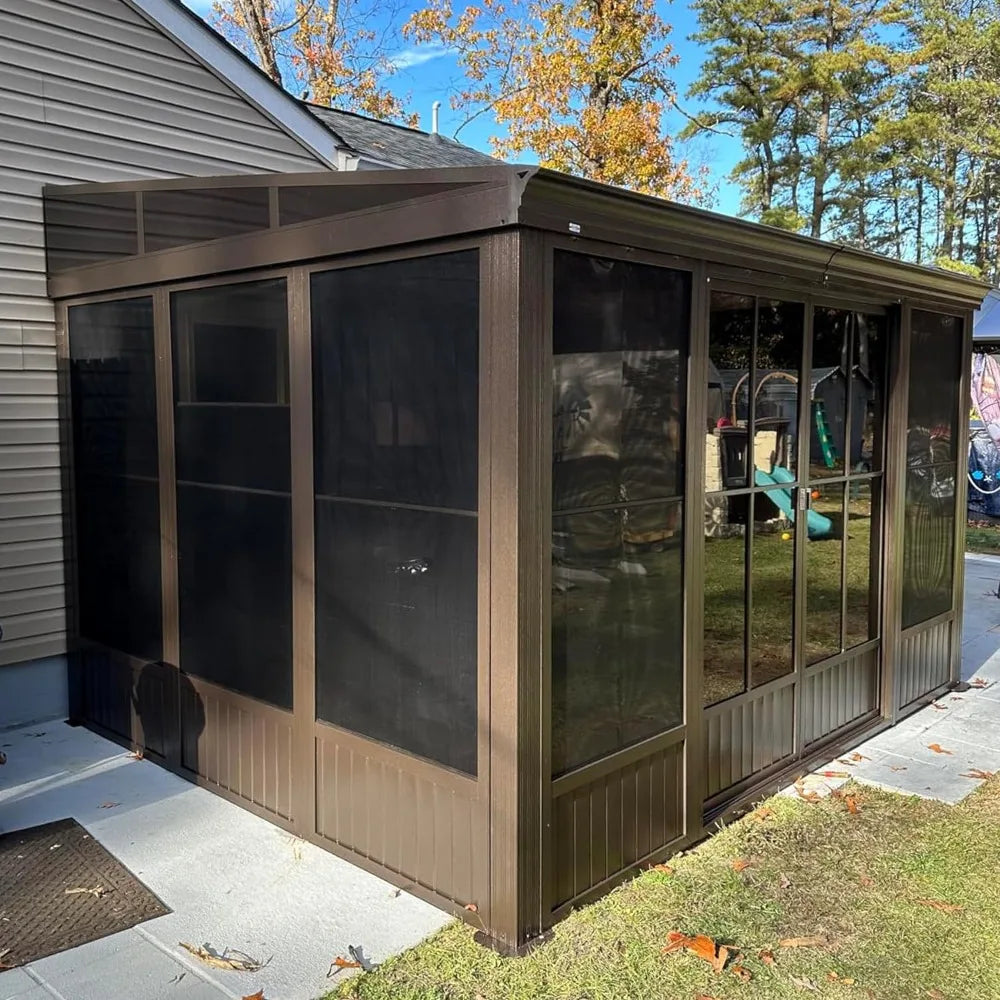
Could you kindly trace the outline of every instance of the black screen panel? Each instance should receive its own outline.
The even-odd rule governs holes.
[[[316,584],[317,717],[470,774],[476,774],[477,614],[477,518],[467,515],[408,510],[320,500],[316,504]]]
[[[79,627],[81,636],[144,659],[155,660],[162,657],[161,567],[152,301],[145,298],[81,305],[68,310],[74,445],[74,491],[76,526]]]
[[[472,510],[477,506],[479,319],[478,251],[468,251],[328,272],[312,275],[312,298],[316,492],[324,495]]]
[[[175,456],[178,484],[178,556],[181,667],[184,671],[286,709],[292,708],[291,608],[290,443],[289,436],[287,296],[283,279],[183,291],[171,297],[175,411]]]

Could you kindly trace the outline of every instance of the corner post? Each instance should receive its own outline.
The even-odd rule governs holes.
[[[546,364],[544,243],[539,233],[510,229],[490,236],[484,245],[482,350],[487,358],[485,383],[481,387],[481,405],[489,410],[490,509],[490,773],[489,804],[490,853],[490,905],[486,932],[479,939],[505,953],[519,952],[544,929],[542,851],[543,734],[549,729],[542,713],[545,581],[549,547],[547,511],[547,429],[548,368]]]

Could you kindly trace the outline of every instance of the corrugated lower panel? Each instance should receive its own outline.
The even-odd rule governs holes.
[[[950,675],[952,621],[944,621],[930,627],[912,629],[902,635],[899,645],[897,668],[899,679],[899,707],[904,708],[913,701],[947,682]]]
[[[181,687],[181,759],[184,767],[253,804],[286,819],[292,819],[292,714],[183,676]]]
[[[134,681],[134,672],[131,666],[109,651],[94,649],[84,649],[79,654],[79,666],[82,684],[83,714],[86,720],[126,740],[130,740],[132,736],[132,693]]]
[[[826,667],[820,667],[807,675],[803,683],[802,705],[803,721],[803,740],[807,746],[820,740],[878,708],[878,649],[870,649]]]
[[[553,828],[554,908],[565,904],[680,836],[683,830],[683,743],[677,743],[555,798],[552,811]]]
[[[351,741],[340,741],[334,732],[316,737],[317,834],[460,904],[475,903],[484,911],[488,895],[488,838],[484,803],[445,780],[438,784],[431,778],[410,772],[386,756],[368,753]]]
[[[779,688],[770,688],[763,694],[752,693],[705,714],[705,757],[707,772],[707,796],[711,797],[757,772],[765,769],[793,752],[794,740],[793,684],[789,683]]]

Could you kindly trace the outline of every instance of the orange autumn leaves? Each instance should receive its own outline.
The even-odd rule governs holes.
[[[469,120],[487,108],[504,134],[490,141],[500,157],[515,160],[532,151],[542,166],[661,196],[698,201],[706,195],[704,172],[694,171],[677,155],[671,136],[663,128],[663,115],[673,106],[677,92],[671,75],[678,59],[669,41],[671,28],[661,17],[656,0],[572,0],[552,5],[534,0],[484,0],[464,8],[450,0],[427,0],[426,6],[413,14],[403,30],[405,37],[418,44],[436,46],[453,54],[468,84],[452,97],[452,106]]]
[[[740,963],[741,956],[728,946],[717,944],[713,938],[703,934],[690,936],[678,931],[671,931],[668,935],[667,944],[662,950],[663,955],[683,950],[708,963],[716,974],[722,973],[732,957],[734,959],[728,970],[742,981],[747,983],[752,977],[752,973]]]

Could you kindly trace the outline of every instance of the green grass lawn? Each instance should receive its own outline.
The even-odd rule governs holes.
[[[523,959],[505,959],[473,942],[471,927],[454,924],[411,951],[343,984],[329,996],[364,1000],[612,1000],[804,1000],[811,997],[844,1000],[995,1000],[1000,997],[1000,964],[995,960],[1000,926],[1000,776],[957,807],[856,787],[858,813],[850,814],[842,798],[813,802],[778,797],[671,863],[674,873],[650,870],[557,925],[553,938]],[[751,979],[744,983],[729,967],[717,973],[703,960],[685,952],[661,954],[670,931],[706,935],[737,950]],[[823,941],[808,947],[781,947],[782,939],[815,935]],[[773,965],[760,959],[764,950],[773,951]],[[751,863],[741,872],[733,868],[737,859]]]
[[[968,523],[966,531],[966,551],[977,553],[1000,554],[1000,523],[983,521]]]

